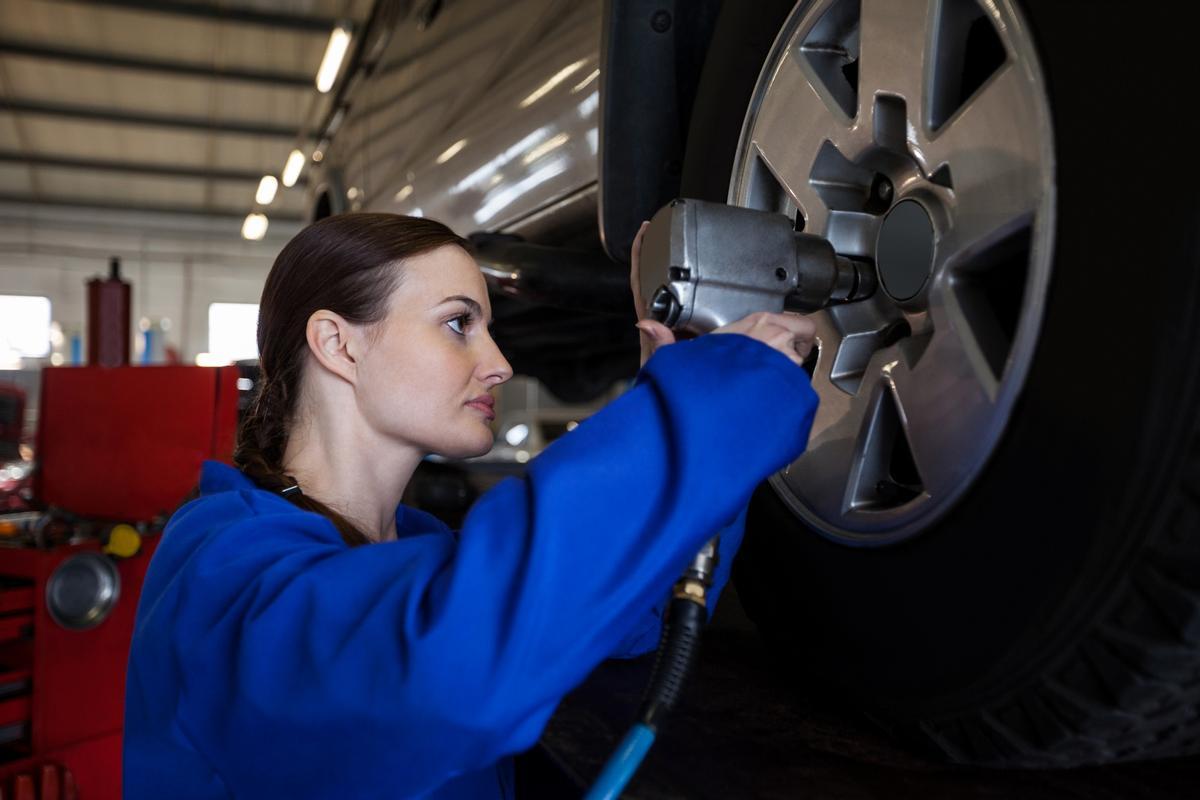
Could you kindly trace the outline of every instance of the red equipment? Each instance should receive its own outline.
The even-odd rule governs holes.
[[[128,365],[130,360],[130,323],[131,285],[120,278],[120,260],[114,256],[110,262],[110,276],[106,279],[95,278],[87,282],[88,299],[88,361],[89,365],[113,367]]]
[[[149,560],[159,537],[147,537],[138,556],[115,562],[120,579],[119,597],[108,616],[97,626],[82,630],[67,629],[52,618],[46,602],[47,586],[56,569],[79,553],[100,553],[100,542],[93,541],[46,550],[23,548],[0,551],[0,611],[0,730],[0,760],[0,786],[23,774],[40,777],[41,766],[58,767],[59,796],[33,795],[42,800],[65,800],[66,774],[87,798],[119,798],[124,685],[124,677],[137,600]]]
[[[237,367],[215,369],[185,366],[145,366],[113,368],[89,367],[46,368],[43,372],[36,452],[40,468],[35,480],[35,496],[46,505],[63,508],[78,516],[128,522],[149,521],[172,512],[197,483],[201,461],[208,458],[228,459],[232,453],[237,421]]]
[[[41,467],[35,486],[39,502],[70,512],[71,523],[48,515],[33,523],[23,516],[25,536],[0,536],[0,800],[119,799],[125,673],[138,596],[158,536],[159,524],[181,502],[198,479],[200,463],[204,458],[231,459],[237,411],[237,369],[189,367],[50,368],[43,371],[37,453]],[[139,524],[145,534],[139,551],[124,559],[102,554],[113,521]],[[0,515],[0,535],[17,524]]]

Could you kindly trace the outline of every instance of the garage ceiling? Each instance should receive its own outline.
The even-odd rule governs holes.
[[[297,146],[311,153],[310,132],[319,128],[340,89],[318,94],[314,81],[333,27],[344,21],[361,31],[371,14],[376,0],[1,0],[0,5],[0,202],[243,218],[254,206],[255,189],[264,174],[279,175],[290,151]],[[265,212],[272,221],[299,221],[304,213],[304,175],[294,188],[280,190]]]

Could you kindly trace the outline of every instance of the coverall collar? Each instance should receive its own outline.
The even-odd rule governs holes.
[[[202,465],[200,481],[200,490],[203,495],[226,491],[247,490],[252,490],[260,488],[239,470],[225,463],[213,460],[205,460]]]
[[[208,495],[228,491],[265,491],[239,470],[225,463],[213,460],[205,460],[202,464],[199,486],[201,495]],[[396,510],[397,537],[401,537],[412,534],[409,528],[415,526],[420,530],[428,527],[419,520],[420,512],[406,509],[401,503]],[[281,501],[281,507],[300,513],[309,513],[273,493],[265,492]]]

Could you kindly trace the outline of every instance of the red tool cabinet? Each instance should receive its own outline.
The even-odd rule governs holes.
[[[98,541],[88,541],[47,550],[16,548],[0,551],[0,740],[0,790],[19,800],[66,800],[74,795],[86,800],[119,799],[125,667],[138,596],[158,536],[147,537],[138,555],[114,563],[120,577],[119,595],[107,618],[91,629],[74,630],[63,627],[50,616],[45,600],[47,583],[57,567],[79,553],[100,553]],[[57,795],[48,791],[56,783]]]
[[[48,368],[43,371],[35,454],[39,464],[34,486],[35,497],[45,504],[60,507],[80,516],[128,522],[149,520],[176,508],[197,481],[202,459],[231,459],[237,419],[237,367],[145,366],[141,367],[74,367]]]
[[[192,367],[49,368],[43,372],[36,451],[35,501],[48,511],[23,516],[21,533],[0,535],[0,800],[117,800],[121,793],[121,744],[126,664],[140,590],[163,522],[197,482],[202,459],[230,460],[237,417],[238,369]],[[143,535],[140,551],[123,559],[104,553],[103,546],[115,522],[137,525]],[[107,597],[103,613],[78,618],[65,616],[76,596],[88,597],[89,568],[98,577],[94,595]],[[14,528],[13,517],[0,516],[0,527]]]

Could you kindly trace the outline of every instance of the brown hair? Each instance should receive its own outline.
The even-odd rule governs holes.
[[[260,364],[259,391],[240,424],[233,463],[264,490],[282,493],[297,483],[283,471],[282,462],[296,409],[307,351],[306,326],[309,318],[316,310],[327,309],[355,323],[374,324],[386,316],[388,299],[401,280],[400,261],[449,244],[469,249],[469,243],[438,222],[428,219],[381,213],[354,213],[328,217],[307,227],[290,240],[277,257],[266,280],[260,303],[257,336]],[[352,546],[370,543],[369,537],[345,517],[311,496],[294,490],[283,495],[300,508],[329,517],[345,541]]]

